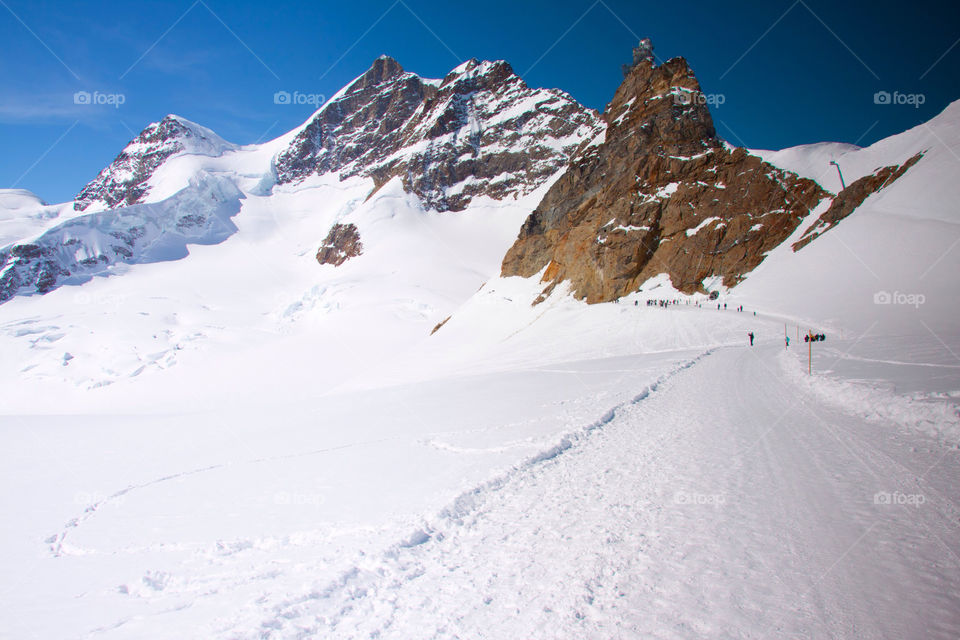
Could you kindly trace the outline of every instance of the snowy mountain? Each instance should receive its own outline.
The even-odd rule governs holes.
[[[173,157],[189,155],[217,156],[236,148],[206,128],[174,115],[168,115],[162,121],[150,125],[125,147],[113,162],[79,192],[74,203],[74,208],[79,211],[112,209],[162,199],[163,195],[152,193],[160,179],[159,170]]]
[[[242,148],[225,141],[210,130],[173,114],[146,128],[77,197],[71,208],[82,214],[133,209],[124,215],[65,219],[63,228],[6,224],[12,229],[46,231],[41,238],[24,234],[0,249],[0,303],[19,293],[45,293],[64,283],[76,284],[113,271],[113,265],[182,258],[189,244],[222,242],[230,233],[224,211],[239,212],[244,196],[277,194],[302,188],[311,178],[368,179],[371,194],[395,179],[428,210],[457,212],[467,209],[475,198],[518,199],[551,182],[553,186],[530,215],[503,261],[502,275],[542,279],[541,301],[561,282],[569,282],[576,297],[592,303],[613,300],[643,288],[644,283],[664,273],[676,289],[687,293],[734,288],[787,239],[797,252],[852,213],[877,190],[887,192],[920,161],[930,144],[907,156],[887,145],[865,154],[848,145],[818,144],[777,152],[734,150],[718,138],[696,77],[681,57],[657,67],[646,41],[625,69],[625,79],[601,117],[558,90],[529,89],[505,62],[466,61],[440,80],[422,79],[385,55],[328,101],[302,126],[269,143]],[[320,264],[356,254],[354,245],[363,246],[363,231],[355,226],[345,235],[339,225],[340,211],[324,235],[315,239]],[[835,183],[831,160],[847,165],[846,189]],[[155,215],[140,205],[155,205],[180,217],[166,221],[167,212]],[[150,250],[160,236],[178,250]],[[76,232],[83,226],[97,229],[90,234]],[[210,181],[223,183],[211,192]]]
[[[776,152],[756,151],[770,161],[805,174],[839,195],[822,214],[808,217],[737,289],[738,295],[753,298],[794,317],[814,316],[831,323],[864,329],[879,321],[879,330],[895,333],[916,329],[919,319],[936,331],[951,332],[956,324],[956,275],[960,261],[954,245],[960,220],[960,182],[956,178],[957,157],[960,152],[960,102],[955,102],[930,121],[861,149],[833,144],[829,155],[823,156],[826,145],[811,145]],[[874,296],[908,296],[921,304],[875,304]],[[828,163],[831,158],[839,164],[847,187],[844,191],[836,167]]]
[[[176,115],[148,127],[71,203],[48,205],[28,191],[0,190],[0,455],[5,563],[0,636],[55,638],[763,637],[954,638],[960,635],[956,448],[960,443],[959,166],[960,101],[929,122],[865,148],[828,142],[778,151],[736,149],[718,138],[695,76],[683,58],[654,65],[648,46],[641,46],[601,116],[559,91],[528,88],[503,62],[465,62],[439,81],[420,78],[383,56],[299,127],[265,144],[238,146]],[[824,342],[804,343],[808,331],[827,336]]]
[[[401,177],[405,190],[417,194],[428,207],[439,211],[464,209],[478,194],[498,199],[527,195],[561,169],[584,140],[594,137],[603,127],[593,112],[577,104],[569,95],[557,90],[530,90],[506,62],[465,61],[441,80],[425,80],[404,71],[396,61],[386,56],[377,59],[371,69],[328,101],[297,134],[289,148],[279,154],[276,164],[279,184],[300,182],[307,176],[334,172],[342,178],[359,175],[372,177],[377,189],[394,177]]]
[[[46,293],[63,283],[77,284],[113,272],[113,265],[175,259],[185,255],[188,244],[221,242],[230,232],[229,216],[238,211],[243,195],[295,189],[311,176],[335,175],[341,180],[357,177],[372,179],[371,193],[397,177],[406,191],[417,195],[427,208],[439,211],[464,209],[476,197],[516,199],[530,194],[562,169],[578,147],[603,129],[595,114],[558,90],[530,90],[504,62],[467,61],[441,80],[423,80],[384,55],[369,70],[343,89],[298,129],[268,143],[246,147],[230,144],[208,129],[172,114],[145,129],[79,194],[71,207],[82,214],[36,238],[22,237],[0,250],[0,304],[18,293]],[[97,215],[104,211],[117,211],[116,215]]]
[[[842,231],[879,208],[955,225],[956,181],[948,179],[950,153],[958,147],[956,104],[930,123],[862,150],[849,145],[821,144],[774,152],[734,149],[718,138],[693,71],[682,58],[656,66],[643,46],[601,118],[560,91],[528,88],[504,62],[467,61],[439,81],[419,78],[385,55],[328,101],[300,127],[267,143],[247,146],[229,144],[209,130],[174,115],[148,127],[71,204],[47,206],[28,193],[8,192],[3,224],[9,238],[0,249],[0,303],[73,284],[85,287],[82,296],[140,297],[136,274],[152,263],[165,263],[145,278],[189,282],[208,299],[218,299],[238,281],[265,282],[256,303],[221,300],[220,312],[236,308],[236,322],[286,331],[321,311],[359,341],[368,338],[352,314],[381,318],[386,342],[434,333],[434,342],[462,339],[458,326],[493,337],[501,326],[471,315],[504,290],[501,317],[526,324],[525,305],[572,296],[593,303],[625,297],[715,291],[748,298],[796,318],[868,317],[875,291],[908,289],[894,278],[880,281],[860,266],[850,272],[871,275],[863,296],[831,295],[832,264],[852,256],[847,247],[871,236],[874,223],[852,240]],[[75,356],[69,369],[80,387],[116,381],[158,360],[144,357],[156,332],[144,326],[144,334],[109,358],[92,358],[87,372]],[[921,252],[902,253],[882,239],[865,243],[902,256],[900,262],[877,258],[873,274],[896,263],[898,273],[922,273]],[[195,317],[210,317],[184,332],[202,343],[227,325],[204,303]],[[928,222],[887,230],[883,238],[915,238]],[[165,332],[171,344],[158,352],[180,357],[181,332]],[[30,375],[49,376],[40,353],[28,350],[22,357],[37,362]],[[918,311],[940,322],[945,297]],[[935,248],[950,236],[941,229],[923,236]],[[129,284],[96,284],[100,277],[121,275]],[[817,304],[799,303],[815,281]],[[844,191],[830,160],[839,161],[847,180]],[[86,350],[78,343],[67,350],[74,356]],[[874,260],[867,246],[858,254]]]
[[[187,187],[159,203],[134,205],[74,217],[47,230],[32,242],[16,244],[0,252],[0,261],[4,266],[0,280],[0,302],[7,301],[25,288],[44,294],[61,284],[80,284],[118,264],[145,263],[177,259],[187,255],[187,245],[221,242],[237,229],[229,219],[239,211],[239,201],[242,195],[231,182],[206,174],[198,174]]]

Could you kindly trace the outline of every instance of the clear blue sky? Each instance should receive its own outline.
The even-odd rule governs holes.
[[[28,188],[50,202],[68,201],[145,126],[172,112],[206,125],[230,141],[243,144],[273,138],[303,122],[313,110],[312,105],[274,105],[276,90],[330,95],[367,68],[380,53],[392,55],[409,71],[439,78],[465,58],[506,59],[530,85],[561,88],[588,106],[602,109],[621,80],[620,65],[629,60],[636,37],[652,37],[660,59],[683,55],[690,61],[706,93],[724,94],[725,102],[713,112],[719,133],[731,142],[755,148],[776,148],[825,140],[870,143],[931,118],[960,95],[960,2],[793,0],[718,2],[500,0],[460,3],[401,0],[331,2],[220,0],[139,0],[135,2],[0,0],[0,78],[0,187]],[[124,95],[120,107],[73,104],[75,91]],[[924,105],[876,105],[873,96],[878,91],[925,95]]]

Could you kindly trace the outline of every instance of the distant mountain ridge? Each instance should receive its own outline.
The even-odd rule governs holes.
[[[173,114],[147,127],[67,205],[51,206],[11,191],[9,217],[30,216],[37,221],[7,228],[38,231],[0,247],[0,303],[20,294],[45,293],[63,284],[79,284],[94,276],[112,273],[116,264],[175,259],[188,254],[190,244],[216,244],[230,236],[245,196],[273,197],[276,191],[305,188],[317,179],[370,180],[368,198],[393,180],[430,210],[454,215],[480,202],[522,198],[543,187],[546,195],[527,219],[502,262],[501,276],[540,277],[544,300],[560,282],[569,282],[574,296],[590,303],[614,300],[638,289],[655,276],[665,273],[676,288],[688,293],[738,285],[775,248],[789,241],[798,251],[838,224],[874,194],[913,174],[928,147],[913,144],[909,155],[898,150],[876,166],[852,174],[848,192],[826,188],[831,175],[804,175],[827,159],[861,152],[850,145],[812,145],[803,151],[755,152],[729,146],[718,137],[696,76],[682,57],[655,65],[649,40],[640,44],[620,86],[602,115],[581,105],[561,90],[529,88],[504,61],[465,61],[441,79],[425,79],[404,70],[397,61],[384,55],[322,106],[300,127],[268,143],[243,147],[229,143],[205,127]],[[364,228],[338,222],[315,240],[319,263],[339,266],[348,260],[367,260],[377,249],[363,241]]]

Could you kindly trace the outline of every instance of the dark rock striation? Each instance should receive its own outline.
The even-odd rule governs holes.
[[[419,196],[426,206],[440,211],[464,209],[477,195],[498,199],[530,193],[565,166],[578,147],[603,129],[597,114],[561,91],[528,88],[506,62],[467,61],[436,82],[407,72],[393,59],[385,56],[378,59],[369,70],[320,109],[275,160],[278,184],[297,183],[313,175],[335,172],[343,179],[355,176],[371,177],[377,189],[392,178],[401,178],[405,190]]]

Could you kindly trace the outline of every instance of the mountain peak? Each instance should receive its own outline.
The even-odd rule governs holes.
[[[504,259],[502,275],[530,277],[545,269],[543,300],[560,281],[569,281],[576,297],[592,302],[611,301],[636,290],[651,278],[665,272],[676,289],[687,293],[704,292],[707,279],[718,279],[731,288],[762,261],[766,254],[790,235],[812,208],[828,195],[816,182],[781,170],[740,149],[726,149],[717,138],[708,107],[697,80],[685,59],[677,57],[656,66],[649,41],[642,41],[633,53],[633,64],[625,68],[625,78],[602,116],[608,125],[603,142],[584,148],[567,171],[555,182],[525,223],[517,240]]]
[[[418,195],[427,206],[439,210],[462,210],[476,194],[497,198],[533,190],[566,164],[582,140],[595,136],[601,126],[595,114],[559,92],[528,88],[505,61],[467,60],[448,73],[440,83],[404,71],[392,58],[380,57],[370,69],[313,116],[275,161],[279,184],[302,181],[307,176],[337,171],[342,178],[360,174],[371,178],[376,188],[399,176],[405,189]]]
[[[392,57],[385,55],[381,55],[374,61],[369,69],[358,79],[359,87],[364,87],[383,83],[399,76],[405,73],[403,67]]]
[[[493,76],[502,79],[516,75],[509,63],[503,60],[487,61],[482,61],[475,58],[471,58],[451,70],[443,80],[443,84],[447,84],[460,78],[466,76],[480,76],[489,77]]]
[[[92,205],[97,209],[110,209],[144,202],[150,190],[151,179],[156,170],[169,159],[181,153],[209,156],[218,156],[235,146],[227,142],[211,130],[174,114],[168,114],[161,121],[153,123],[144,128],[98,176],[84,187],[75,199],[74,210],[84,211]]]

